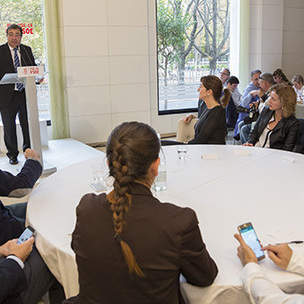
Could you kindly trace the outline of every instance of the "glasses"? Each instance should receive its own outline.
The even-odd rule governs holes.
[[[7,34],[9,35],[7,36],[12,37],[17,37],[18,38],[22,36],[19,34],[15,34],[11,32]]]

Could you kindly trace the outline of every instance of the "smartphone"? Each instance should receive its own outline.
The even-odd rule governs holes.
[[[20,244],[24,242],[30,238],[32,235],[33,237],[34,232],[35,232],[34,228],[33,228],[30,226],[28,226],[23,232],[20,236],[17,242],[17,244]]]
[[[253,250],[256,256],[258,261],[259,261],[265,258],[265,254],[264,253],[261,249],[261,246],[256,233],[253,227],[251,222],[249,222],[238,226],[238,230],[240,234],[244,240],[247,245]]]

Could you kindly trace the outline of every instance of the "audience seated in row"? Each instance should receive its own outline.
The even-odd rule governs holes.
[[[257,116],[256,114],[251,120],[249,117],[244,118],[244,121],[239,123],[240,137],[243,145],[246,141],[247,142],[249,134],[253,128],[255,124],[255,122],[259,115],[262,111],[268,98],[270,94],[269,90],[274,83],[274,80],[272,74],[268,73],[262,73],[259,77],[259,89],[260,90],[251,92],[252,94],[253,95],[258,97],[259,99],[256,101],[252,102],[249,106],[250,107],[254,107],[254,109],[258,109],[258,111],[256,111]]]
[[[251,73],[251,81],[247,86],[243,92],[243,94],[239,105],[244,108],[245,108],[249,109],[249,105],[260,98],[259,95],[261,96],[264,94],[258,89],[260,89],[259,82],[259,76],[261,75],[261,71],[259,70],[253,70]],[[237,140],[241,139],[240,138],[238,125],[245,120],[243,119],[248,116],[248,114],[244,112],[240,112],[237,121],[234,128],[234,138]]]

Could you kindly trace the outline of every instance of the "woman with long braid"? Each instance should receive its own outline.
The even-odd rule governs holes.
[[[184,303],[180,292],[179,279],[181,273],[191,285],[206,286],[212,284],[218,272],[216,264],[209,255],[202,240],[195,212],[189,208],[182,208],[169,203],[162,203],[152,195],[150,189],[158,172],[160,144],[157,135],[153,129],[146,124],[136,122],[122,123],[113,131],[108,140],[106,152],[110,174],[114,179],[114,190],[108,194],[87,194],[81,200],[77,209],[77,222],[72,238],[72,247],[75,253],[78,267],[80,291],[78,296],[73,299],[69,299],[67,303],[143,304],[175,304]]]

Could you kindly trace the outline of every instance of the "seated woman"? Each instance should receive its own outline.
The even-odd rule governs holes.
[[[291,84],[286,76],[283,72],[282,69],[278,69],[280,68],[276,69],[273,73],[274,82],[278,84],[282,84],[291,85]]]
[[[295,75],[292,79],[293,87],[297,95],[297,101],[303,101],[304,99],[304,84],[303,86],[304,81],[302,76],[300,75]]]
[[[187,143],[192,144],[225,144],[225,138],[227,134],[226,123],[225,108],[228,104],[230,100],[231,95],[229,89],[224,89],[222,96],[222,92],[223,89],[221,80],[218,77],[211,75],[201,77],[201,85],[199,89],[199,98],[203,100],[207,107],[200,117],[198,121],[195,125],[195,133],[194,138]]]
[[[76,255],[76,260],[78,267],[80,291],[77,297],[70,299],[67,303],[103,303],[130,303],[134,304],[155,303],[183,303],[179,283],[180,273],[184,276],[189,283],[198,286],[207,286],[213,283],[218,271],[216,264],[210,256],[202,239],[195,212],[188,208],[182,208],[169,203],[162,203],[152,195],[150,188],[158,172],[160,144],[156,132],[145,123],[129,122],[122,124],[113,130],[108,140],[106,152],[110,175],[114,178],[114,190],[108,194],[87,194],[81,200],[77,208],[77,222],[72,237],[72,247]]]
[[[290,151],[293,150],[296,142],[299,126],[299,121],[295,116],[296,94],[292,87],[288,85],[278,84],[271,87],[270,90],[269,108],[265,107],[258,119],[254,127],[249,136],[248,142],[243,145],[248,146],[252,146],[279,149]]]

